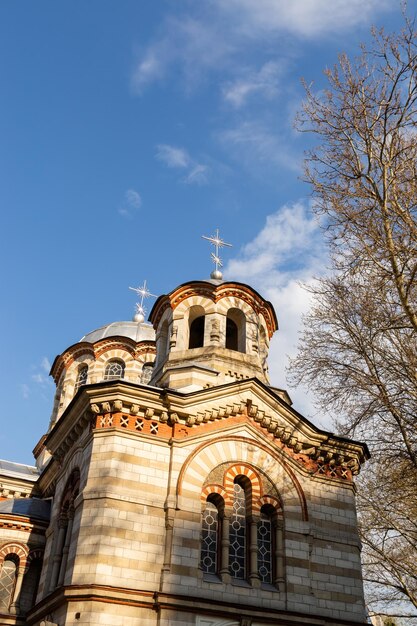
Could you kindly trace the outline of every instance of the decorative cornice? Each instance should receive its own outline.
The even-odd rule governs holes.
[[[278,328],[278,324],[274,309],[271,303],[265,300],[252,288],[242,283],[234,282],[225,282],[218,284],[202,281],[194,281],[181,285],[167,295],[160,296],[153,306],[149,318],[156,330],[158,326],[161,318],[164,312],[170,308],[174,310],[185,300],[193,296],[201,296],[211,300],[216,303],[223,298],[228,297],[235,297],[247,303],[254,311],[258,315],[262,314],[265,320],[270,338]]]
[[[87,355],[96,360],[104,353],[110,350],[121,349],[125,350],[131,354],[133,358],[141,354],[148,352],[155,354],[156,352],[155,342],[151,340],[144,340],[137,342],[128,337],[118,336],[114,336],[101,339],[94,343],[84,342],[80,342],[71,346],[60,355],[56,357],[52,366],[50,373],[57,385],[63,371],[67,369],[77,358]]]
[[[46,529],[49,525],[49,521],[34,519],[24,515],[10,514],[0,513],[0,528],[9,530],[20,531],[24,531],[28,533],[36,532],[43,535]]]
[[[248,424],[306,471],[319,477],[350,481],[359,471],[360,465],[370,456],[364,444],[338,437],[316,428],[298,414],[275,394],[254,378],[240,383],[230,383],[216,388],[187,394],[130,383],[121,380],[87,386],[63,414],[45,440],[45,446],[59,463],[69,449],[79,440],[83,433],[115,429],[138,436],[155,437],[180,441],[232,428],[239,424]]]

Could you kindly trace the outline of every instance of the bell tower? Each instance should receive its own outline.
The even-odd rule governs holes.
[[[157,358],[151,384],[160,387],[167,387],[187,392],[245,379],[256,378],[269,385],[267,362],[270,338],[278,327],[276,316],[271,303],[265,300],[252,288],[241,283],[212,279],[205,281],[192,281],[182,284],[167,295],[160,296],[155,303],[150,314],[150,320],[155,329]]]

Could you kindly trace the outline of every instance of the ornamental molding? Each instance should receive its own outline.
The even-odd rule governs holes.
[[[137,342],[128,337],[115,336],[107,338],[101,339],[94,343],[82,342],[72,345],[63,353],[56,358],[51,368],[51,375],[57,385],[64,370],[66,370],[79,358],[87,356],[95,360],[99,359],[102,355],[111,350],[122,350],[128,352],[135,360],[137,356],[147,353],[156,354],[156,348],[155,341],[149,340],[145,340]]]
[[[169,294],[160,297],[155,304],[150,314],[150,319],[155,329],[158,327],[162,317],[167,309],[175,310],[183,301],[194,296],[199,296],[210,300],[215,303],[219,302],[222,298],[235,298],[241,300],[253,309],[257,316],[263,315],[268,331],[270,339],[278,326],[274,310],[271,303],[265,300],[256,292],[247,286],[236,283],[229,282],[216,285],[204,282],[196,282],[194,283],[189,283],[179,287]]]
[[[319,478],[350,482],[353,475],[359,474],[360,466],[368,457],[368,452],[365,444],[338,437],[316,428],[301,416],[264,385],[254,379],[184,394],[172,390],[151,388],[120,381],[86,387],[83,394],[65,411],[45,440],[46,447],[58,463],[62,463],[68,450],[81,442],[85,446],[92,433],[106,429],[117,429],[136,436],[156,437],[165,441],[175,440],[180,445],[186,445],[187,440],[204,437],[212,438],[220,431],[230,430],[243,425],[252,429],[252,433],[260,435],[305,473]]]
[[[167,410],[162,406],[155,408],[147,404],[131,403],[120,400],[104,401],[89,405],[92,415],[91,426],[92,430],[118,428],[144,435],[151,435],[171,439],[183,439],[206,433],[212,433],[229,426],[227,422],[231,418],[235,418],[230,425],[249,422],[259,431],[282,450],[288,456],[309,473],[325,478],[340,479],[344,481],[351,481],[353,475],[359,474],[360,462],[356,454],[342,449],[335,442],[325,441],[314,445],[301,434],[291,427],[279,416],[267,414],[247,399],[240,401],[215,407],[211,406],[195,413],[184,411]]]

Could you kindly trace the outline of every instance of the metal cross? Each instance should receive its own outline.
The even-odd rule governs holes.
[[[145,298],[152,297],[157,297],[156,295],[151,293],[148,289],[146,280],[145,279],[143,285],[137,288],[129,287],[129,289],[137,293],[141,298],[140,303],[136,303],[136,316],[143,316],[143,320],[145,318],[146,310],[143,303]]]
[[[216,234],[210,237],[202,236],[202,238],[208,241],[215,246],[215,252],[211,254],[211,258],[215,265],[215,270],[212,272],[211,277],[217,279],[222,279],[222,274],[218,269],[223,266],[222,260],[219,255],[219,249],[225,247],[232,247],[232,244],[228,243],[221,239],[219,233],[219,229],[216,229]]]

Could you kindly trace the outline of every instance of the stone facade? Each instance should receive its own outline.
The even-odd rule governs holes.
[[[141,626],[255,626],[301,624],[340,626],[366,623],[357,528],[353,477],[369,454],[365,445],[321,431],[293,409],[287,392],[269,386],[267,359],[269,341],[278,324],[272,306],[247,285],[212,280],[186,283],[156,302],[150,316],[156,339],[151,338],[152,327],[142,322],[140,331],[126,323],[122,335],[91,334],[56,358],[51,370],[58,387],[50,427],[35,449],[40,475],[28,494],[53,503],[48,523],[28,513],[25,519],[29,530],[0,528],[0,568],[12,557],[16,571],[26,568],[25,558],[36,549],[42,557],[42,569],[27,583],[15,573],[14,585],[0,612],[0,624],[30,624]],[[0,523],[7,517],[0,502]]]

